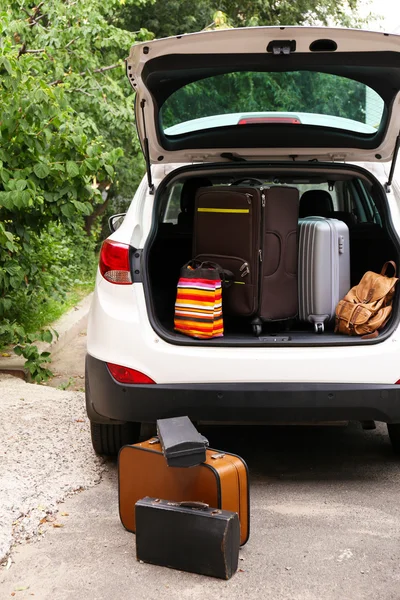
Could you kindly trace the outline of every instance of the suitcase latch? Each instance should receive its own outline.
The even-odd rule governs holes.
[[[343,254],[344,252],[344,236],[339,236],[338,238],[338,242],[339,254]]]
[[[225,457],[225,454],[223,453],[216,453],[218,454],[211,455],[211,459],[212,459],[216,460],[221,459]]]

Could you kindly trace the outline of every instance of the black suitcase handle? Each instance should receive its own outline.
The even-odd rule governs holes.
[[[196,501],[183,501],[176,504],[178,506],[187,508],[191,508],[199,510],[207,510],[209,509],[209,505],[205,503]]]

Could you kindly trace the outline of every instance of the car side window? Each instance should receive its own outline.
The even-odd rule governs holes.
[[[178,220],[178,216],[181,211],[180,202],[183,183],[178,183],[174,185],[170,191],[166,205],[166,208],[163,217],[162,221],[165,223],[177,224]]]
[[[367,221],[382,226],[382,222],[381,217],[372,196],[367,188],[361,180],[357,180],[357,185],[363,204],[366,210],[367,216]]]
[[[346,182],[343,187],[344,197],[346,209],[351,213],[355,215],[357,219],[357,222],[361,223],[369,221],[367,210],[358,186],[353,182]]]

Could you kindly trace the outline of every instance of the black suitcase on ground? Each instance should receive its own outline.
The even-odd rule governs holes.
[[[136,503],[136,543],[137,559],[144,562],[224,579],[228,579],[237,571],[240,541],[240,527],[237,513],[218,509],[210,508],[205,504],[193,502],[184,502],[180,503],[146,497]]]
[[[215,186],[207,188],[200,188],[196,194],[193,254],[198,260],[210,260],[233,272],[235,276],[234,283],[223,292],[223,311],[225,315],[252,317],[255,334],[261,333],[261,322],[266,321],[279,321],[295,318],[298,311],[297,269],[297,234],[298,226],[299,194],[296,188],[281,186],[260,188],[239,186]]]

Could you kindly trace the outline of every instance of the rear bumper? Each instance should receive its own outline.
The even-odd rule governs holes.
[[[113,378],[104,362],[94,358],[88,354],[86,360],[86,401],[88,416],[92,421],[101,423],[135,421],[152,422],[160,418],[187,415],[195,421],[247,422],[268,421],[302,422],[307,421],[372,420],[387,422],[400,422],[400,386],[380,384],[258,383],[239,383],[131,385],[119,384]]]

